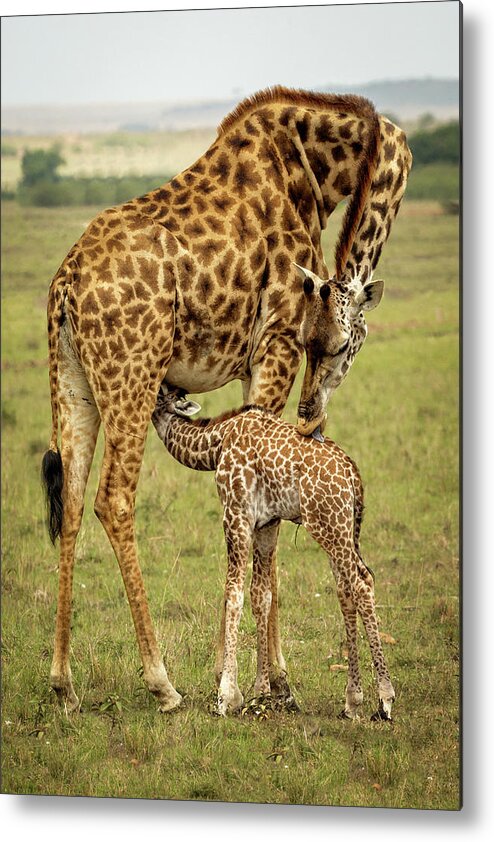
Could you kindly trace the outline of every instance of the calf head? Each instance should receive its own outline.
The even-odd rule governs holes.
[[[382,298],[384,282],[380,280],[359,283],[341,284],[334,278],[324,281],[310,271],[295,264],[302,281],[305,300],[305,310],[299,338],[306,351],[307,363],[298,410],[298,430],[305,435],[310,435],[325,423],[328,400],[347,374],[367,335],[367,327],[363,313],[377,306]]]
[[[187,399],[186,394],[182,389],[170,388],[163,382],[158,393],[155,409],[153,415],[153,422],[158,420],[166,414],[187,417],[191,416],[200,411],[201,406],[193,400]]]

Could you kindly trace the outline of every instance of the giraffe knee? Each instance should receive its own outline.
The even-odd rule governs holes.
[[[233,612],[242,611],[244,602],[244,594],[242,589],[235,589],[228,592],[225,601],[225,610],[227,614]]]
[[[110,495],[98,492],[94,506],[94,512],[105,528],[115,524],[121,524],[127,521],[131,517],[133,510],[132,502],[128,499],[127,495],[121,494]]]
[[[270,589],[265,589],[260,592],[251,588],[251,604],[253,612],[259,615],[268,615],[272,604],[272,594]]]

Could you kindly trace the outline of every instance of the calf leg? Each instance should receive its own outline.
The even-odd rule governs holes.
[[[285,660],[282,653],[279,625],[278,604],[278,585],[276,555],[276,549],[279,531],[279,524],[273,525],[273,532],[268,545],[265,550],[266,556],[262,567],[268,569],[269,575],[270,604],[268,617],[267,638],[270,691],[272,695],[283,700],[292,706],[296,705],[286,677],[287,673]],[[225,624],[225,603],[223,603],[221,623],[217,646],[214,674],[218,686],[220,682],[223,669]]]
[[[251,604],[257,627],[257,674],[254,689],[255,697],[271,694],[270,680],[270,666],[268,636],[268,629],[270,610],[272,602],[271,581],[271,564],[273,549],[275,549],[278,535],[278,524],[255,530],[253,544],[253,572],[250,591],[251,597]]]
[[[223,660],[219,685],[217,710],[220,715],[224,715],[241,707],[243,700],[237,681],[237,665],[236,652],[238,636],[238,632],[244,599],[244,585],[246,569],[252,538],[252,529],[248,520],[237,514],[224,524],[228,555],[228,563],[224,599],[224,619]]]
[[[357,612],[349,584],[340,579],[337,589],[338,597],[345,624],[348,653],[348,675],[345,706],[341,716],[351,719],[357,717],[357,710],[363,700],[358,656],[357,633]]]
[[[244,384],[244,403],[257,404],[266,407],[277,414],[281,414],[286,404],[290,390],[301,362],[303,349],[298,345],[295,334],[279,335],[275,332],[267,331],[253,357],[250,382]],[[270,568],[271,590],[271,603],[268,626],[269,665],[271,691],[274,696],[294,704],[293,697],[287,679],[286,663],[282,653],[278,611],[278,585],[276,555],[276,541],[270,550],[271,562]],[[279,525],[276,529],[278,535]]]
[[[356,708],[362,701],[358,664],[355,611],[362,617],[378,679],[379,697],[379,709],[373,718],[390,719],[394,692],[385,660],[379,634],[374,599],[374,585],[372,575],[362,560],[355,542],[354,519],[354,501],[350,495],[342,493],[339,487],[335,486],[334,497],[340,496],[343,503],[340,512],[345,518],[346,523],[333,528],[328,528],[328,513],[331,509],[331,499],[319,509],[309,506],[307,501],[311,500],[310,489],[306,481],[301,483],[301,510],[304,524],[309,532],[328,554],[338,587],[338,594],[345,621],[349,650],[349,672],[345,710],[345,715],[355,715]]]
[[[392,704],[395,698],[395,694],[385,659],[378,628],[374,597],[374,586],[372,577],[367,570],[367,576],[360,578],[355,589],[355,599],[358,611],[362,619],[368,640],[374,665],[378,677],[379,707],[377,712],[373,714],[372,719],[381,719],[390,720]]]
[[[332,555],[334,569],[338,576],[338,593],[347,631],[349,670],[345,709],[344,714],[351,717],[355,715],[356,706],[362,703],[362,692],[360,682],[358,662],[356,612],[361,616],[368,640],[372,658],[378,679],[379,700],[379,708],[373,719],[391,719],[391,708],[395,695],[386,663],[379,633],[374,598],[374,585],[372,575],[355,550],[344,552],[334,549]]]

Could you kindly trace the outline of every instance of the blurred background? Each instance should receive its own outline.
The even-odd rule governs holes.
[[[342,6],[13,17],[2,20],[2,199],[38,206],[90,205],[109,206],[151,189],[193,162],[214,139],[218,123],[242,98],[274,83],[320,91],[357,93],[371,99],[379,110],[403,127],[408,134],[415,161],[406,198],[430,200],[452,213],[457,210],[459,178],[459,5],[456,1]]]

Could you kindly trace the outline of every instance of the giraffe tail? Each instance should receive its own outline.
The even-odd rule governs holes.
[[[360,534],[364,511],[364,495],[363,484],[356,463],[350,460],[354,469],[354,543],[357,554],[362,564],[371,576],[373,581],[375,581],[375,575],[372,569],[364,562],[360,549]]]
[[[49,447],[43,456],[41,468],[41,479],[45,494],[47,509],[47,522],[49,535],[53,544],[60,535],[63,521],[63,467],[61,455],[58,445],[59,408],[58,397],[58,367],[60,328],[64,319],[64,305],[65,291],[71,272],[63,266],[53,279],[49,290],[47,311],[49,346],[49,371],[52,425],[52,429]]]
[[[43,457],[41,471],[42,482],[45,492],[47,507],[47,522],[49,535],[53,545],[61,532],[63,518],[63,500],[62,496],[63,484],[63,468],[61,456],[59,450],[55,451],[48,449]]]

